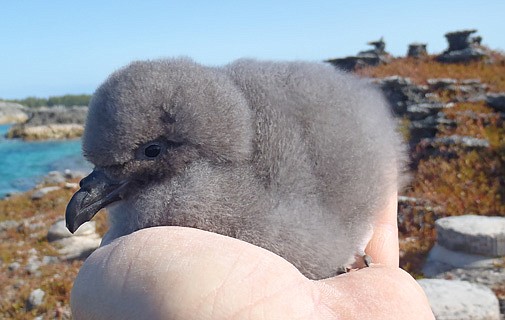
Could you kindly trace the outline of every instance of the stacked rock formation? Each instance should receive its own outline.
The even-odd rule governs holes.
[[[365,66],[375,66],[380,64],[389,62],[390,58],[390,54],[385,50],[386,43],[384,41],[382,37],[380,40],[367,42],[367,44],[373,46],[373,49],[368,50],[364,51],[360,51],[356,56],[349,56],[342,58],[338,58],[326,60],[328,62],[340,69],[347,71],[352,71],[361,68]]]
[[[451,63],[466,62],[479,59],[486,55],[480,47],[481,37],[476,37],[470,38],[470,35],[478,31],[473,29],[471,30],[464,30],[446,33],[445,36],[449,44],[449,48],[437,57],[438,61],[443,62]]]
[[[423,43],[413,43],[409,45],[407,55],[409,57],[418,58],[423,57],[428,55],[427,50],[427,44]]]

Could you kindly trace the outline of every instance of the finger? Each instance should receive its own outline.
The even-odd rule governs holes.
[[[374,263],[378,263],[389,266],[398,267],[399,263],[399,246],[398,237],[397,214],[397,194],[394,193],[388,202],[385,209],[381,212],[379,217],[374,226],[373,235],[365,250],[366,253],[371,256]]]
[[[333,311],[338,310],[339,319],[423,319],[434,319],[428,300],[424,292],[417,282],[407,273],[399,268],[380,266],[374,266],[357,271],[348,273],[335,277],[314,282],[321,293],[318,308],[325,308]]]
[[[190,228],[158,227],[135,232],[95,251],[84,264],[75,282],[71,298],[71,308],[75,319],[215,319],[238,318],[265,319],[303,319],[320,318],[314,307],[314,283],[305,278],[290,263],[270,252],[238,240]]]

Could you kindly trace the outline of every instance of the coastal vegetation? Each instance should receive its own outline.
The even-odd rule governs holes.
[[[27,107],[56,106],[79,106],[88,105],[92,95],[80,94],[82,95],[75,95],[67,94],[69,95],[57,96],[52,96],[47,98],[33,97],[28,97],[23,99],[15,100],[8,100],[8,102],[18,103],[22,105]]]

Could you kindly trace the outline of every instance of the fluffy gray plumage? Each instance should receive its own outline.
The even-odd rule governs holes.
[[[353,261],[356,254],[362,254],[370,235],[376,212],[384,208],[391,194],[396,191],[403,158],[403,150],[387,105],[379,92],[363,81],[319,63],[292,62],[286,63],[239,60],[225,67],[215,68],[202,66],[188,59],[172,59],[135,62],[112,74],[97,90],[91,102],[83,140],[83,153],[96,167],[99,177],[85,178],[67,210],[67,223],[74,229],[84,222],[72,220],[79,211],[89,209],[84,220],[89,220],[100,207],[107,206],[111,228],[103,240],[107,242],[142,228],[161,225],[172,225],[193,227],[237,238],[270,250],[291,262],[306,276],[317,279],[335,275],[337,268]],[[95,192],[95,181],[107,180],[107,186]],[[97,204],[96,197],[107,201]]]

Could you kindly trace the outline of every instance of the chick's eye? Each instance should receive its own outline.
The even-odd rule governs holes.
[[[148,146],[144,149],[144,155],[149,158],[154,158],[158,156],[161,153],[162,149],[161,145],[157,144],[153,144]]]
[[[181,146],[183,142],[174,141],[160,138],[153,141],[144,144],[137,148],[135,152],[135,158],[139,160],[154,160],[158,158],[162,155],[168,152]]]

